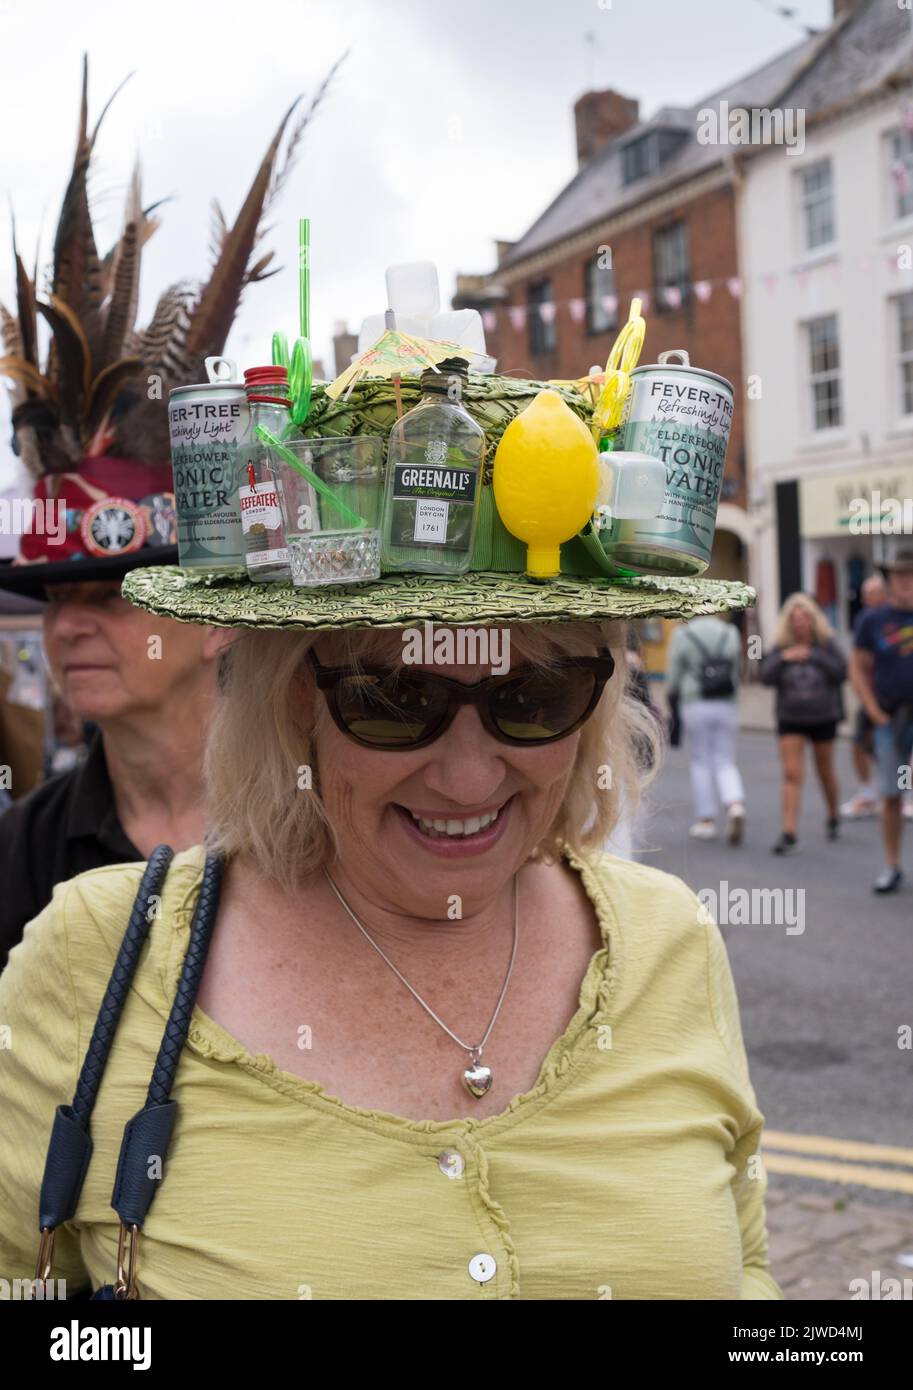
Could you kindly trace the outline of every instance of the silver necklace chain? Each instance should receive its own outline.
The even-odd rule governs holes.
[[[444,1031],[476,1060],[480,1057],[498,1017],[508,989],[516,957],[518,941],[518,882],[516,874],[514,880],[514,919],[512,952],[505,980],[492,1016],[481,1042],[474,1047],[462,1041],[439,1017],[407,980],[378,944],[373,939],[340,892],[328,871],[324,868],[323,872],[340,903],[369,943],[406,987],[421,1006]]]

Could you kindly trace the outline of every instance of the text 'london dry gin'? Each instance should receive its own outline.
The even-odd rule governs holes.
[[[622,449],[647,454],[662,461],[666,470],[665,501],[656,516],[646,520],[614,519],[600,537],[610,560],[635,572],[687,575],[701,575],[710,561],[726,453],[733,415],[733,389],[729,380],[691,365],[685,350],[672,350],[659,354],[659,362],[634,368],[624,416]]]
[[[211,357],[206,359],[207,383],[176,388],[169,395],[169,419],[180,566],[210,569],[244,568],[245,562],[239,500],[239,444],[249,427],[249,408],[244,385],[238,380],[236,366],[229,358]]]

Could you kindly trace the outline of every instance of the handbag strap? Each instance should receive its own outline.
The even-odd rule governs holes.
[[[176,1117],[176,1103],[169,1098],[200,984],[218,908],[224,862],[221,855],[207,855],[182,970],[151,1077],[145,1106],[125,1125],[111,1203],[121,1220],[117,1292],[103,1296],[135,1297],[135,1241],[164,1173],[164,1160]],[[86,1053],[73,1105],[57,1107],[40,1196],[40,1243],[35,1280],[47,1280],[51,1273],[55,1228],[74,1216],[93,1151],[89,1122],[125,999],[137,966],[140,951],[156,914],[151,900],[158,900],[174,851],[164,844],[151,853]],[[150,1177],[150,1158],[158,1158],[158,1176]],[[127,1271],[124,1254],[128,1235],[132,1237]]]
[[[170,1093],[188,1031],[217,914],[224,863],[221,855],[208,855],[191,927],[190,938],[171,1009],[153,1069],[145,1104],[125,1125],[111,1204],[125,1227],[141,1229],[152,1201],[163,1180],[165,1159],[177,1115],[177,1102],[170,1099]]]
[[[89,1123],[122,1010],[145,942],[155,915],[153,899],[158,900],[174,853],[169,845],[159,845],[150,855],[91,1035],[77,1083],[72,1104],[57,1106],[48,1148],[39,1201],[39,1229],[44,1235],[74,1216],[92,1153]]]

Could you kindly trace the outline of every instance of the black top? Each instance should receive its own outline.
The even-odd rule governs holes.
[[[846,717],[841,688],[847,674],[846,660],[838,643],[831,637],[822,643],[810,642],[808,659],[797,661],[784,661],[783,652],[798,643],[789,642],[786,647],[774,647],[762,660],[759,674],[763,684],[777,687],[776,713],[779,722],[806,725],[841,721]]]
[[[25,927],[49,903],[55,885],[88,870],[110,864],[141,861],[144,857],[128,838],[118,819],[100,733],[95,733],[84,761],[69,771],[53,777],[0,814],[0,972],[5,967],[9,951],[20,941]]]

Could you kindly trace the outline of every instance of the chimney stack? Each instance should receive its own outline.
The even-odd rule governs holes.
[[[587,163],[603,148],[617,137],[639,122],[639,103],[637,99],[628,98],[611,89],[607,90],[587,92],[579,98],[574,107],[578,164],[579,168]]]

